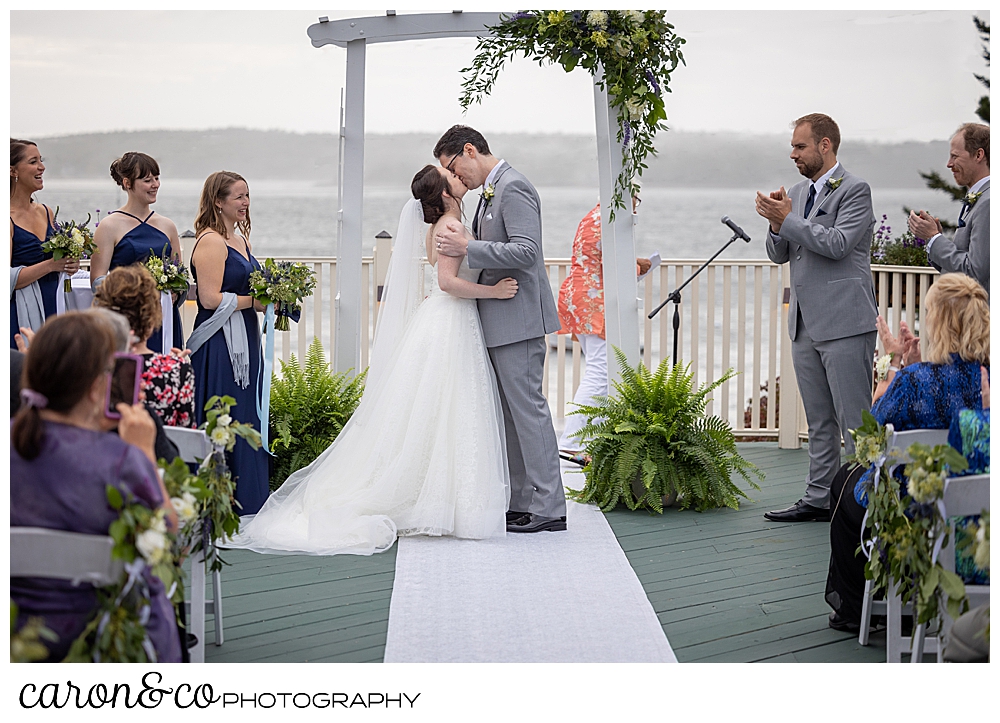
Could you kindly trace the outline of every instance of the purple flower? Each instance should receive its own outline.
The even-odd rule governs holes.
[[[628,146],[631,138],[631,128],[629,120],[626,119],[624,122],[624,137],[623,144],[626,148]]]
[[[647,80],[657,96],[658,98],[660,95],[660,89],[659,85],[656,80],[655,75],[648,69],[644,72]]]
[[[531,13],[522,11],[516,13],[512,16],[511,20],[518,20],[532,18],[535,16]]]

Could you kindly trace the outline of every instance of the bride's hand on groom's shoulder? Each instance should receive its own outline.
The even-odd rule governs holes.
[[[467,253],[468,241],[465,232],[465,227],[458,220],[448,219],[435,232],[435,240],[438,253],[447,256],[463,256]]]

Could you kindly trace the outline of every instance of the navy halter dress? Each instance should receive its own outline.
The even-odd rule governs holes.
[[[41,246],[43,242],[33,233],[19,226],[11,218],[13,229],[11,267],[31,266],[52,258],[52,253],[43,253]],[[44,313],[47,318],[56,313],[56,295],[58,288],[59,272],[50,272],[38,280],[43,301]],[[12,296],[10,304],[11,312],[11,349],[17,349],[13,336],[19,332],[16,303]],[[48,208],[46,208],[48,219],[46,237],[47,241],[56,231]]]
[[[116,210],[109,213],[118,213],[131,217],[141,223],[125,234],[115,245],[110,263],[109,270],[138,263],[144,264],[153,254],[159,257],[169,256],[171,252],[170,240],[162,231],[147,223],[153,212],[143,220],[127,212]],[[182,349],[184,345],[182,324],[176,304],[173,308],[173,346]],[[170,349],[162,350],[162,336],[161,327],[154,330],[147,343],[149,349],[160,354]]]
[[[205,404],[210,397],[228,395],[237,401],[231,412],[235,420],[250,424],[260,432],[260,425],[256,407],[261,379],[261,345],[257,315],[253,307],[233,312],[243,314],[247,335],[248,347],[251,351],[249,375],[250,384],[245,390],[236,383],[223,328],[219,330],[191,355],[195,378],[195,402],[197,421],[200,426],[205,420]],[[232,453],[227,453],[227,460],[236,480],[236,498],[241,507],[236,511],[240,515],[257,514],[269,494],[269,468],[268,453],[262,448],[255,452],[244,439],[238,438]],[[261,266],[246,247],[247,257],[229,246],[221,290],[239,295],[250,295],[249,276]],[[214,314],[214,310],[205,308],[198,298],[198,311],[194,325],[195,330]],[[197,271],[192,263],[192,272],[197,283]]]

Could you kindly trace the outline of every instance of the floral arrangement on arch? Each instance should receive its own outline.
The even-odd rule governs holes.
[[[656,152],[652,142],[657,131],[667,129],[663,93],[667,93],[671,74],[684,59],[680,48],[685,42],[665,19],[666,10],[531,10],[503,16],[499,24],[490,28],[494,35],[478,39],[476,55],[471,66],[462,70],[465,75],[460,102],[464,110],[490,93],[503,66],[517,55],[531,58],[540,64],[558,63],[568,72],[579,66],[589,70],[602,88],[608,91],[610,103],[618,112],[617,140],[623,147],[622,170],[616,181],[611,216],[616,208],[626,209],[625,199],[638,193],[637,178],[646,167],[645,159]]]

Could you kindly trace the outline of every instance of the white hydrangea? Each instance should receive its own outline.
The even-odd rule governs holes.
[[[633,121],[641,119],[644,113],[646,105],[645,101],[641,100],[636,97],[632,97],[625,101],[626,110],[628,111],[629,117]]]
[[[184,492],[181,497],[175,497],[171,498],[172,505],[177,514],[182,526],[193,520],[197,514],[196,500],[190,492]]]
[[[156,529],[151,528],[139,534],[136,540],[136,548],[149,565],[156,565],[162,560],[167,546],[167,539],[165,534]]]
[[[607,28],[608,22],[608,15],[605,11],[599,10],[592,10],[587,13],[586,20],[589,25],[603,30]]]
[[[636,10],[625,10],[624,14],[627,20],[628,20],[634,25],[638,25],[645,21],[645,12]]]

